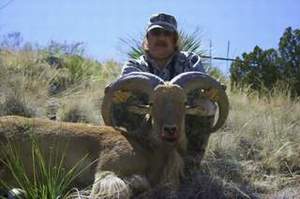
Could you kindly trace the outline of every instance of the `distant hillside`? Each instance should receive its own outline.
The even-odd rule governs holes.
[[[0,115],[6,115],[15,114],[32,117],[34,116],[43,117],[57,117],[57,119],[67,121],[76,121],[98,123],[100,122],[100,105],[104,87],[107,84],[118,76],[120,72],[120,65],[113,61],[109,61],[102,63],[77,55],[53,55],[45,51],[37,51],[25,50],[17,51],[1,50],[0,55]]]

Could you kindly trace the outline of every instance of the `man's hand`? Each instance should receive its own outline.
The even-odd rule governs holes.
[[[113,98],[113,102],[116,103],[123,103],[127,101],[130,96],[130,92],[122,91],[116,91],[114,94]]]
[[[204,92],[205,95],[210,99],[214,101],[217,101],[218,97],[218,93],[216,89],[212,88],[208,89],[207,88]],[[225,91],[227,87],[225,86],[227,85],[221,84],[222,89]]]
[[[209,98],[209,99],[213,101],[217,101],[218,95],[218,93],[216,89],[212,88],[208,89],[204,91],[205,96]]]

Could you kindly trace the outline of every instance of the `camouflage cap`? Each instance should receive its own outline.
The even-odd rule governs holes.
[[[155,14],[150,17],[150,21],[147,28],[147,32],[148,32],[156,28],[159,28],[173,32],[176,32],[177,34],[177,22],[174,16],[168,14],[162,13],[157,13],[159,14]]]

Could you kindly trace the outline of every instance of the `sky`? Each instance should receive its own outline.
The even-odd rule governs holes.
[[[226,57],[228,40],[230,42],[229,57],[234,58],[245,52],[249,52],[257,45],[264,49],[277,48],[279,40],[285,29],[290,26],[294,29],[300,28],[300,0],[294,0],[181,0],[112,0],[0,0],[0,36],[12,32],[20,32],[25,41],[46,45],[52,40],[60,42],[84,42],[87,56],[103,61],[113,59],[119,62],[127,61],[126,49],[120,39],[133,38],[141,38],[145,32],[150,16],[155,13],[162,12],[171,14],[176,17],[179,29],[187,33],[191,33],[198,29],[203,45],[203,49],[209,52],[209,43],[212,42],[212,56]],[[213,62],[224,71],[228,70],[228,65],[223,62]],[[9,1],[10,3],[3,8]]]

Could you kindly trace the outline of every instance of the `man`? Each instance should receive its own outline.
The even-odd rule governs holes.
[[[130,60],[123,65],[122,74],[123,75],[138,71],[145,72],[149,72],[158,76],[164,80],[169,81],[178,74],[189,71],[199,71],[205,73],[204,69],[199,56],[194,53],[179,51],[178,40],[179,34],[178,36],[177,23],[175,17],[164,13],[159,13],[151,16],[149,24],[146,30],[146,35],[143,44],[144,55],[143,55],[136,60]],[[186,121],[186,128],[188,139],[188,148],[187,165],[194,167],[194,166],[198,165],[204,154],[208,139],[210,134],[208,130],[210,126],[212,126],[214,120],[214,116],[206,117],[187,116]],[[209,96],[209,90],[206,94]]]
[[[194,53],[188,52],[180,52],[178,48],[178,36],[177,23],[175,17],[164,13],[159,13],[151,16],[149,24],[146,30],[146,35],[143,44],[143,50],[146,53],[139,58],[140,59],[127,61],[123,67],[122,75],[135,71],[149,72],[154,74],[160,77],[165,80],[171,80],[175,76],[183,72],[192,71],[199,71],[205,73],[204,69],[199,56]]]

